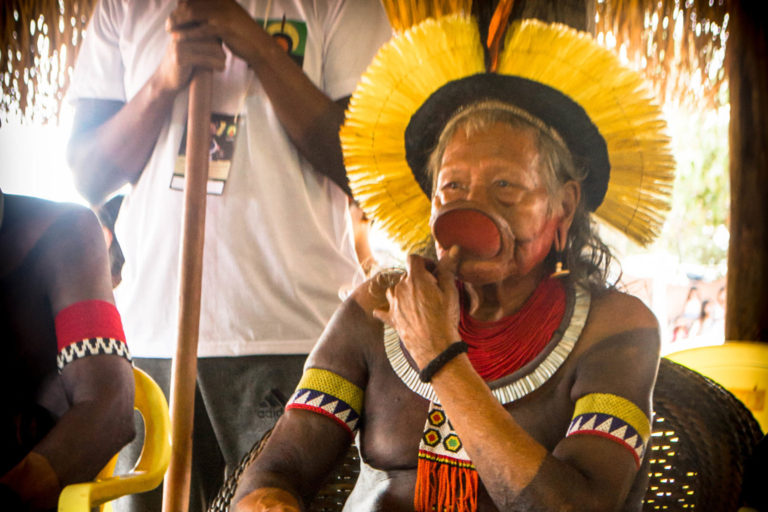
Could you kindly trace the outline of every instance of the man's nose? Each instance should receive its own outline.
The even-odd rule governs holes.
[[[487,203],[489,198],[488,190],[486,186],[481,183],[474,182],[469,185],[467,197],[467,200],[474,201],[481,203]]]

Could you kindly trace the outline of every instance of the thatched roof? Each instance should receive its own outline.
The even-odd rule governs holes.
[[[660,102],[673,101],[695,105],[712,107],[728,102],[723,85],[726,81],[725,50],[728,28],[728,18],[726,0],[597,0],[597,32],[603,43],[610,47],[612,38],[623,55],[625,51],[630,64],[643,72],[655,88]]]
[[[67,87],[79,44],[96,0],[3,0],[0,4],[0,34],[3,50],[0,54],[0,124],[23,122],[42,123],[57,116]]]
[[[598,39],[607,46],[616,48],[636,68],[642,70],[654,85],[662,102],[672,100],[712,106],[724,103],[720,90],[725,79],[724,56],[728,18],[725,0],[597,0],[596,6]],[[4,0],[0,5],[0,32],[5,50],[0,53],[0,124],[23,122],[41,123],[56,117],[68,84],[77,49],[96,0]]]

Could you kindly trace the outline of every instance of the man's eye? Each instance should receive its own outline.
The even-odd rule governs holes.
[[[499,180],[494,182],[496,191],[496,197],[500,200],[507,203],[513,203],[522,200],[526,193],[525,189],[510,182],[505,180]]]
[[[461,188],[461,186],[459,182],[451,181],[453,182],[448,182],[444,184],[442,188],[445,189],[455,190]]]

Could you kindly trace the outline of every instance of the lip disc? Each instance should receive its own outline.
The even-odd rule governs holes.
[[[433,230],[436,240],[443,248],[447,249],[454,245],[459,245],[464,253],[482,259],[487,259],[497,255],[501,248],[501,235],[496,225],[490,217],[480,211],[472,209],[454,209],[439,215],[433,225]]]

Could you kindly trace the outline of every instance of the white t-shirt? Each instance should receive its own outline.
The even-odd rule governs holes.
[[[199,346],[199,356],[308,353],[340,301],[338,291],[352,287],[363,278],[355,259],[344,192],[306,163],[287,137],[258,80],[242,61],[228,53],[226,71],[214,74],[213,112],[234,116],[242,104],[230,172],[219,194],[208,194],[207,203]],[[114,290],[133,356],[140,357],[173,357],[177,338],[179,254],[183,192],[170,187],[185,125],[188,93],[179,93],[172,113],[137,184],[123,202],[115,231],[126,258],[122,283]],[[380,45],[392,35],[379,0],[273,0],[268,16],[270,27],[289,38],[306,75],[332,99],[348,96]],[[127,101],[136,94],[159,65],[169,38],[163,24],[177,3],[173,0],[104,0],[98,5],[88,29],[69,92],[70,99],[91,98]],[[255,18],[263,21],[268,0],[243,0],[239,3]]]

